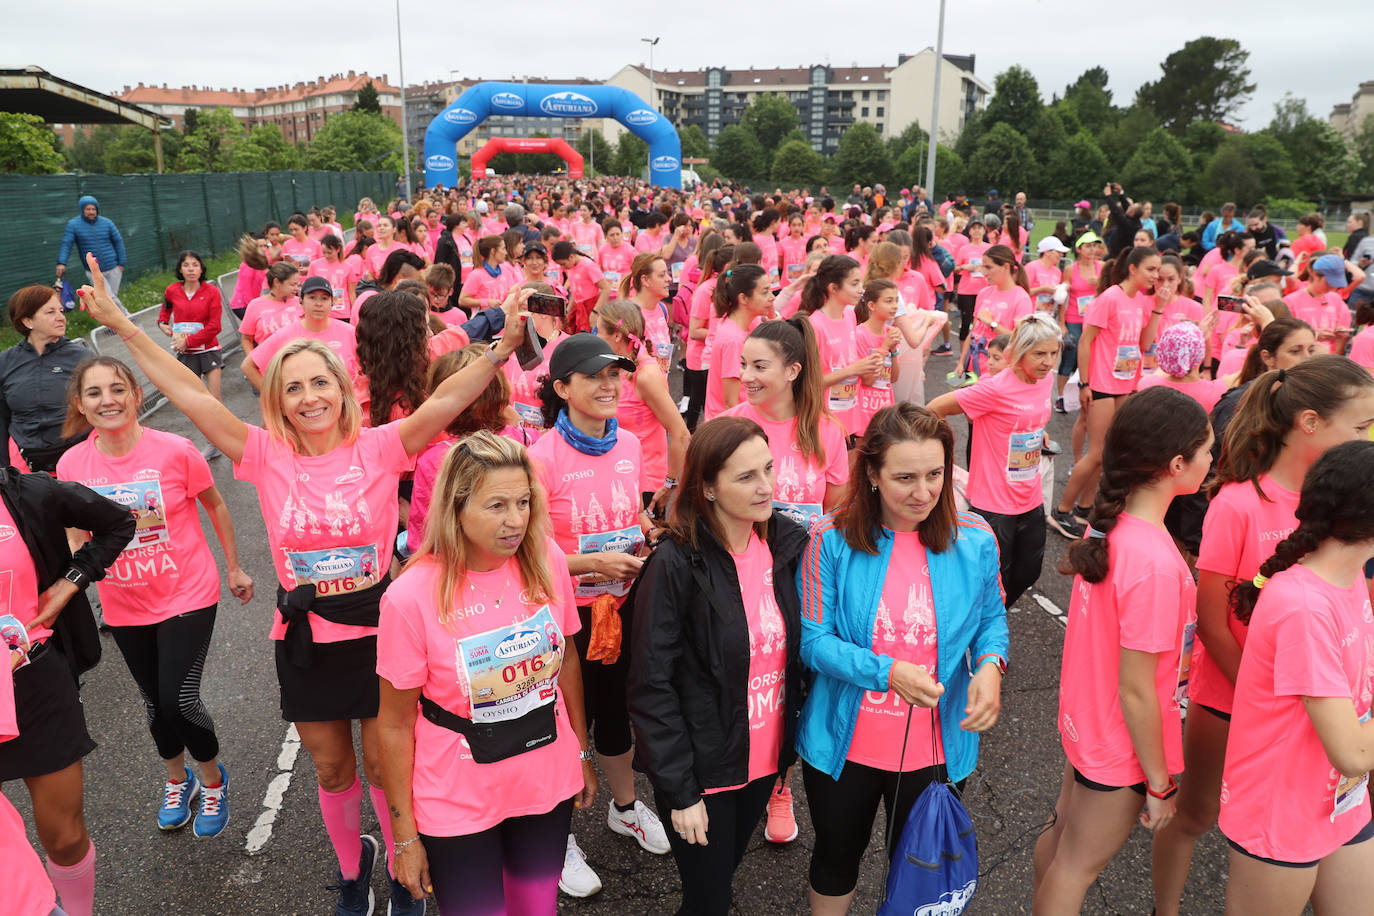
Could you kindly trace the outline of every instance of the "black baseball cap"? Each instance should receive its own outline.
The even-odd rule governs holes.
[[[582,332],[569,337],[558,344],[550,360],[550,375],[553,379],[566,381],[574,372],[593,376],[609,365],[613,364],[632,373],[636,368],[635,362],[629,358],[617,356],[606,341],[592,333]]]
[[[522,259],[532,254],[538,254],[548,260],[548,253],[546,247],[539,241],[526,243],[522,255]]]
[[[1251,281],[1269,277],[1285,277],[1292,276],[1292,271],[1287,270],[1274,261],[1267,259],[1261,259],[1252,263],[1247,270],[1247,279]]]
[[[302,298],[310,292],[317,291],[322,291],[333,295],[333,290],[329,282],[325,277],[319,276],[313,276],[306,279],[300,289],[299,295]]]

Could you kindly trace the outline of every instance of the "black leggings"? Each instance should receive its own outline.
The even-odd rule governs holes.
[[[844,896],[856,888],[861,860],[871,838],[876,811],[880,801],[892,826],[886,852],[889,862],[910,812],[918,797],[944,769],[942,765],[902,773],[897,787],[899,774],[847,761],[837,781],[803,761],[803,779],[815,834],[815,841],[809,869],[810,887],[818,893],[827,896]],[[956,787],[961,792],[965,784],[962,780]]]
[[[970,334],[974,316],[974,308],[976,300],[976,295],[957,294],[955,298],[958,306],[961,319],[959,334],[960,342],[964,341]]]
[[[597,752],[605,756],[618,756],[631,750],[633,741],[627,706],[628,652],[622,652],[616,662],[608,665],[597,661],[585,661],[591,635],[591,610],[589,606],[578,606],[582,628],[573,636],[581,661],[586,726]]]
[[[422,836],[438,911],[443,916],[496,916],[500,914],[554,913],[557,905],[558,886],[571,825],[573,802],[570,798],[544,814],[511,817],[480,833],[451,837]]]
[[[201,699],[200,686],[204,662],[213,631],[217,604],[149,625],[111,627],[112,634],[141,693],[147,712],[149,728],[160,756],[167,761],[187,750],[197,762],[208,762],[218,757],[219,745],[212,720]]]
[[[708,369],[694,370],[684,368],[683,377],[683,393],[689,397],[687,410],[683,416],[689,431],[695,430],[703,412],[707,386]]]
[[[677,916],[711,916],[728,914],[731,908],[733,875],[745,854],[753,834],[763,815],[776,780],[776,774],[770,774],[736,789],[702,796],[706,806],[708,822],[706,845],[689,844],[670,827],[667,831],[672,853],[679,871],[683,897]],[[656,792],[656,807],[665,821],[670,819],[672,807],[665,797]]]
[[[1041,573],[1046,539],[1046,526],[1042,504],[1027,512],[1015,515],[994,513],[975,507],[970,507],[988,522],[996,538],[999,550],[1001,579],[1005,595],[1005,605],[1010,608],[1022,594],[1036,583]]]

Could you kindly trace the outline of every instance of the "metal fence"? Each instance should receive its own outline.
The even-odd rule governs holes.
[[[57,175],[0,175],[0,211],[11,226],[22,225],[24,229],[10,232],[6,245],[0,247],[0,295],[32,283],[51,284],[60,243],[68,220],[77,214],[77,200],[86,193],[98,198],[101,214],[114,221],[125,243],[128,265],[126,282],[148,271],[171,269],[177,252],[191,248],[205,253],[225,251],[247,230],[259,230],[268,219],[283,222],[293,212],[331,204],[342,214],[351,212],[361,196],[386,201],[395,195],[396,174],[388,172],[285,171],[267,172],[124,175],[71,174]],[[84,277],[84,267],[74,249],[67,263],[75,278]]]

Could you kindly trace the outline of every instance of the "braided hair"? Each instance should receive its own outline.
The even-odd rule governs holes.
[[[1261,565],[1257,579],[1261,582],[1295,565],[1330,538],[1348,544],[1374,539],[1374,494],[1367,483],[1374,477],[1374,442],[1358,440],[1344,443],[1327,450],[1310,469],[1304,481],[1296,513],[1299,523],[1296,529],[1278,544],[1273,555]],[[1262,588],[1253,581],[1238,583],[1230,594],[1231,608],[1237,619],[1248,625]]]
[[[1196,400],[1171,388],[1156,385],[1133,394],[1118,408],[1104,439],[1101,476],[1089,519],[1090,528],[1104,537],[1090,536],[1071,545],[1059,572],[1068,575],[1078,575],[1090,583],[1102,582],[1109,570],[1107,541],[1132,491],[1153,481],[1165,473],[1174,458],[1180,456],[1190,461],[1207,440],[1211,430],[1207,413]]]

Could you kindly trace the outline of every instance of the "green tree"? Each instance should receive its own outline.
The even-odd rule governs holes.
[[[195,108],[187,108],[184,113],[183,118],[183,134],[192,134],[199,125],[200,110]]]
[[[1262,133],[1228,136],[1208,163],[1201,177],[1197,198],[1211,202],[1233,201],[1245,208],[1267,198],[1291,198],[1296,181],[1295,170],[1281,144],[1272,137]]]
[[[753,133],[761,145],[767,157],[771,158],[782,142],[782,138],[791,130],[800,126],[795,107],[783,96],[769,93],[758,95],[742,113],[740,125]]]
[[[1031,187],[1017,190],[1028,190],[1036,194],[1043,193],[1044,187],[1050,176],[1040,174],[1045,171],[1042,165],[1050,161],[1067,141],[1069,136],[1057,112],[1052,108],[1042,108],[1032,129],[1027,138],[1038,166],[1030,181]]]
[[[1044,187],[1050,196],[1062,199],[1074,199],[1097,194],[1111,174],[1111,167],[1106,157],[1091,134],[1084,130],[1065,140],[1050,158],[1044,173]]]
[[[1193,165],[1187,150],[1177,138],[1161,127],[1148,134],[1134,152],[1121,171],[1119,179],[1132,199],[1159,201],[1187,199],[1193,172]]]
[[[768,174],[769,158],[755,133],[739,124],[725,127],[716,137],[711,164],[729,179],[747,181],[762,178]]]
[[[690,158],[708,158],[710,154],[710,145],[700,127],[695,124],[691,124],[684,128],[679,128],[679,135],[683,156]]]
[[[1255,133],[1239,135],[1235,138],[1242,143],[1261,178],[1265,198],[1291,198],[1296,196],[1299,179],[1297,169],[1284,147],[1275,139],[1263,131]],[[1246,203],[1254,203],[1256,199],[1246,198]]]
[[[180,155],[177,160],[177,169],[184,172],[203,171],[221,172],[229,169],[229,153],[233,145],[245,135],[245,130],[228,108],[217,108],[200,114],[196,129],[185,138]]]
[[[953,148],[965,163],[969,162],[976,151],[983,136],[992,125],[985,112],[976,111],[966,119],[963,127],[960,131]]]
[[[65,167],[65,159],[53,145],[53,132],[39,116],[19,113],[0,112],[0,171],[27,174],[51,174],[63,171]]]
[[[869,185],[877,183],[888,183],[892,181],[892,163],[887,150],[877,130],[872,124],[857,120],[847,128],[841,138],[830,164],[832,185],[844,187],[854,184]]]
[[[1188,125],[1183,134],[1182,140],[1192,159],[1195,170],[1199,174],[1205,170],[1206,166],[1229,134],[1226,128],[1216,121],[1197,121]]]
[[[1063,104],[1074,112],[1079,125],[1095,134],[1099,133],[1118,118],[1119,114],[1112,104],[1112,92],[1106,88],[1109,76],[1105,68],[1098,66],[1086,71],[1066,88]]]
[[[927,149],[926,145],[929,141],[929,135],[920,125],[919,121],[912,121],[898,134],[887,141],[889,155],[895,163],[909,148]]]
[[[1023,135],[1004,121],[994,125],[983,138],[974,155],[967,163],[967,182],[973,185],[975,197],[990,188],[1006,189],[1009,197],[1016,190],[1027,186],[1034,173],[1036,166],[1033,153],[1029,143]]]
[[[1356,132],[1354,140],[1354,151],[1358,164],[1358,170],[1355,183],[1358,191],[1367,192],[1374,190],[1374,115],[1366,115]]]
[[[618,139],[615,155],[613,159],[613,174],[625,176],[638,176],[646,173],[648,162],[648,143],[628,131],[622,131]]]
[[[1201,120],[1225,121],[1233,117],[1255,89],[1255,84],[1249,82],[1248,54],[1236,40],[1204,36],[1188,41],[1181,49],[1170,54],[1161,65],[1162,74],[1158,81],[1141,85],[1136,100],[1151,107],[1159,116],[1163,125],[1180,136],[1190,123]]]
[[[964,188],[966,180],[966,164],[956,151],[942,144],[936,143],[936,154],[935,182],[931,182],[929,175],[924,176],[924,182],[933,202],[938,187],[941,196],[949,190],[959,190]]]
[[[352,110],[382,114],[379,93],[370,79],[358,92]]]
[[[1359,162],[1342,135],[1327,122],[1310,115],[1305,101],[1287,93],[1275,106],[1275,116],[1263,133],[1270,135],[1282,145],[1293,163],[1302,163],[1302,170],[1297,175],[1297,192],[1304,198],[1317,199],[1345,193],[1353,187],[1359,170]]]
[[[817,187],[825,180],[826,166],[825,158],[804,141],[789,140],[779,147],[773,159],[771,174],[772,181],[780,185],[800,187]]]
[[[399,126],[388,116],[365,111],[353,110],[330,116],[316,133],[307,148],[303,162],[304,168],[334,171],[365,170],[393,170],[399,173],[402,167],[401,149],[403,140]]]
[[[149,173],[156,171],[156,153],[152,131],[135,125],[122,125],[103,149],[103,167],[97,170],[112,174]],[[165,169],[171,171],[177,170],[184,141],[183,135],[173,130],[162,132],[162,141]]]
[[[252,129],[248,136],[234,144],[229,154],[229,168],[234,171],[271,171],[297,169],[301,164],[300,157],[295,147],[286,142],[278,126],[274,124],[262,124]]]
[[[576,150],[583,156],[586,170],[588,175],[592,175],[595,167],[595,174],[601,174],[608,173],[613,164],[614,156],[614,150],[601,131],[592,129],[584,129],[575,146]]]
[[[1117,122],[1103,130],[1098,139],[1099,145],[1115,170],[1122,168],[1138,146],[1150,132],[1160,125],[1160,121],[1152,109],[1138,103],[1127,110]]]
[[[1040,115],[1043,105],[1037,82],[1028,70],[1018,65],[1014,65],[995,77],[994,93],[987,106],[985,116],[990,124],[1005,123],[1024,136],[1033,130]]]

